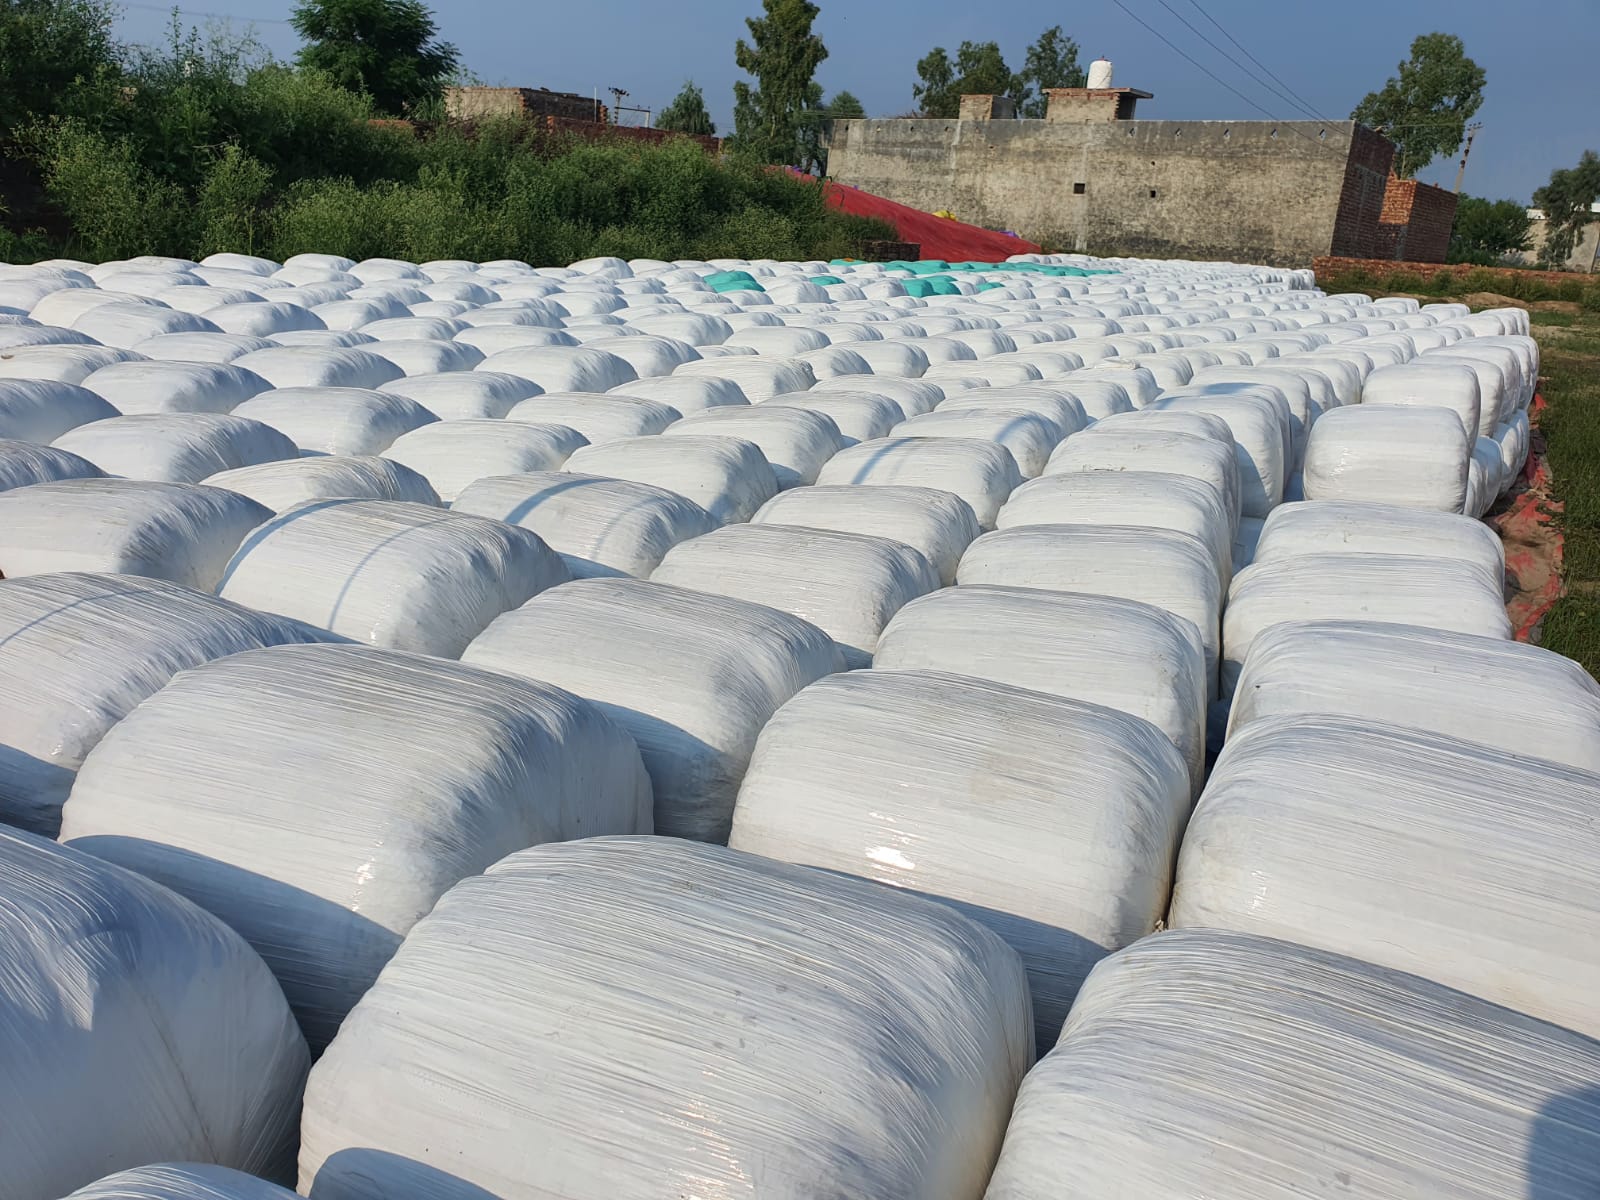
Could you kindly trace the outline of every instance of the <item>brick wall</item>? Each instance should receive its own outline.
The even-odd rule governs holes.
[[[1362,258],[1378,255],[1378,229],[1391,173],[1394,147],[1385,137],[1358,125],[1353,132],[1341,190],[1330,250],[1335,255]]]
[[[1379,224],[1374,256],[1398,261],[1442,263],[1446,258],[1458,197],[1442,188],[1412,180],[1401,180],[1391,175],[1387,181]]]

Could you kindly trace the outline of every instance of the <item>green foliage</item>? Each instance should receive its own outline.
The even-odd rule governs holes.
[[[141,254],[184,255],[193,238],[193,209],[183,191],[143,165],[137,146],[126,137],[110,139],[69,119],[38,133],[45,150],[45,185],[48,196],[70,219],[74,233],[72,245],[79,256],[92,260],[126,258]]]
[[[675,98],[657,116],[655,123],[658,128],[695,135],[714,136],[715,126],[706,107],[702,91],[692,80],[687,80]]]
[[[754,89],[745,81],[735,83],[735,146],[739,151],[763,163],[799,165],[808,150],[802,138],[805,111],[821,108],[821,91],[813,79],[816,68],[829,54],[811,26],[821,10],[809,0],[763,0],[764,17],[746,18],[752,41],[736,41],[735,63],[757,81]]]
[[[1490,201],[1482,198],[1463,195],[1459,198],[1448,251],[1448,261],[1455,263],[1472,263],[1487,266],[1500,264],[1513,254],[1526,250],[1529,244],[1531,222],[1524,207],[1513,200]]]
[[[222,252],[256,254],[265,233],[265,207],[271,193],[272,171],[236,145],[228,145],[209,167],[196,195],[197,257]]]
[[[1454,154],[1464,140],[1466,123],[1481,106],[1486,73],[1465,54],[1463,40],[1453,35],[1437,32],[1419,36],[1411,44],[1411,57],[1398,65],[1398,75],[1389,79],[1382,90],[1369,93],[1353,110],[1351,118],[1383,133],[1397,146],[1393,169],[1400,178],[1410,178],[1440,155]]]
[[[12,131],[29,120],[54,115],[82,115],[105,103],[121,76],[120,51],[111,34],[116,7],[107,0],[0,0],[0,131]]]
[[[300,0],[290,20],[305,43],[296,59],[301,65],[324,73],[344,89],[369,95],[378,112],[400,115],[412,111],[418,104],[438,98],[444,84],[457,70],[460,55],[454,45],[436,40],[437,28],[431,12],[420,0]]]
[[[996,41],[978,43],[962,41],[953,64],[943,47],[936,47],[916,65],[920,83],[912,88],[922,116],[952,120],[959,115],[960,96],[968,94],[1004,95],[1020,103],[1025,99],[1027,85],[1023,78],[1010,72]]]
[[[829,118],[835,120],[862,119],[868,116],[862,102],[852,93],[842,89],[834,95],[825,106]]]
[[[1019,108],[1020,116],[1037,120],[1045,117],[1048,106],[1047,89],[1084,87],[1087,75],[1078,62],[1079,44],[1065,35],[1060,25],[1047,28],[1027,50],[1023,69],[1019,76],[1027,93]]]
[[[1600,158],[1593,150],[1585,150],[1576,168],[1553,170],[1549,183],[1535,191],[1532,202],[1544,211],[1547,220],[1545,240],[1540,253],[1540,262],[1555,267],[1563,266],[1572,254],[1583,227],[1596,218],[1591,209],[1595,201],[1600,196]]]

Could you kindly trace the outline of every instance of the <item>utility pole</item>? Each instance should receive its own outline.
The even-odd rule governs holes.
[[[1460,195],[1465,170],[1476,132],[1482,128],[1482,122],[1474,122],[1466,127],[1466,139],[1455,182],[1454,191],[1456,195]]]

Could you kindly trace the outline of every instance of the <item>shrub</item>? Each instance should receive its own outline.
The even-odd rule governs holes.
[[[72,245],[79,254],[93,260],[124,258],[142,254],[185,255],[193,244],[194,212],[182,190],[143,167],[137,147],[127,138],[109,139],[69,120],[41,132],[46,193],[69,217],[73,230]]]
[[[272,172],[236,145],[230,145],[217,157],[206,174],[197,196],[196,215],[199,227],[197,257],[225,251],[254,254],[263,243],[265,218],[263,208],[270,192]]]

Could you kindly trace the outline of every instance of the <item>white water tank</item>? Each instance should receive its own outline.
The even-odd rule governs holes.
[[[1086,85],[1089,89],[1110,89],[1113,85],[1113,63],[1107,58],[1098,58],[1089,64]]]

